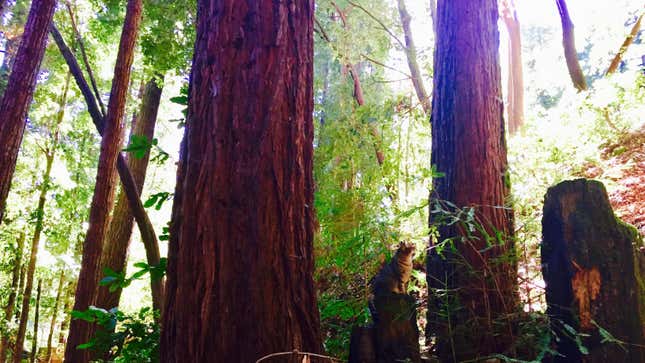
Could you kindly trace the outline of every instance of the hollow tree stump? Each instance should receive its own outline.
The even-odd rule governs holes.
[[[350,343],[350,349],[348,363],[376,363],[375,338],[373,326],[356,326],[352,329]]]
[[[558,334],[557,351],[564,356],[553,358],[557,362],[645,362],[643,320],[645,313],[644,285],[641,276],[645,263],[641,249],[642,241],[636,229],[622,222],[615,217],[602,183],[584,179],[561,182],[546,193],[542,223],[543,239],[541,247],[542,271],[546,285],[547,313],[550,317],[553,330]],[[628,344],[613,343],[607,331],[615,338]],[[589,350],[588,356],[581,352],[580,345]],[[571,334],[572,330],[589,336]]]

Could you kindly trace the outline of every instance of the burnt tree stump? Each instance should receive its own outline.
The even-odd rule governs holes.
[[[635,229],[616,218],[610,205],[606,191],[601,182],[584,179],[561,182],[546,193],[542,223],[543,239],[541,247],[542,271],[546,285],[547,312],[554,330],[558,335],[557,350],[564,357],[554,357],[556,362],[645,362],[643,319],[645,315],[643,282],[641,275],[645,266],[642,249],[642,240]],[[580,351],[581,344],[589,351],[587,356]],[[572,330],[586,335],[572,334]],[[625,343],[616,342],[612,337]]]

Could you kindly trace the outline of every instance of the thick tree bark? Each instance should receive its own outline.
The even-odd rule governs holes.
[[[140,231],[148,259],[148,264],[152,266],[157,265],[159,260],[154,258],[155,252],[159,250],[157,237],[154,228],[140,199],[140,193],[137,187],[134,177],[128,167],[125,157],[120,152],[117,158],[117,169],[123,189],[127,197],[132,213]],[[51,26],[50,31],[74,78],[85,100],[90,115],[99,133],[103,136],[104,125],[105,123],[95,98],[87,82],[84,77],[81,69],[71,51],[64,41],[60,33],[55,26]]]
[[[22,257],[24,246],[25,234],[23,231],[17,241],[17,252],[13,262],[12,281],[9,295],[6,308],[5,306],[5,319],[8,321],[13,321],[15,320],[13,315],[19,288],[19,279],[22,263]],[[5,363],[9,346],[9,335],[4,335],[3,333],[0,343],[0,363]]]
[[[405,1],[403,0],[397,0],[398,9],[402,26],[404,32],[406,48],[404,49],[410,71],[412,83],[419,101],[426,115],[430,115],[431,111],[431,101],[424,86],[421,72],[417,60],[417,52],[414,44],[411,27],[410,28],[411,17],[406,8]]]
[[[508,77],[507,112],[509,132],[514,135],[524,123],[524,94],[523,71],[522,56],[521,33],[520,25],[515,8],[513,0],[506,0],[501,3],[503,7],[501,10],[502,18],[505,24],[509,38],[509,43],[508,66],[509,72]]]
[[[33,0],[21,44],[16,55],[15,61],[5,93],[0,104],[0,225],[2,222],[6,200],[15,168],[18,152],[22,139],[26,123],[27,112],[32,99],[40,63],[43,57],[45,48],[48,28],[51,22],[57,0]]]
[[[47,348],[45,360],[46,363],[49,363],[51,358],[52,352],[52,345],[54,332],[57,319],[58,311],[59,306],[62,294],[65,281],[65,270],[61,269],[58,287],[54,305],[52,311],[51,323],[50,326],[47,343]]]
[[[106,267],[118,272],[126,270],[127,253],[133,226],[133,217],[126,194],[122,189],[119,194],[107,235],[106,242],[101,259],[101,271]],[[131,133],[133,135],[145,136],[149,141],[153,138],[157,115],[161,97],[162,88],[158,86],[159,82],[163,82],[163,76],[159,76],[159,80],[153,79],[147,82],[143,91],[140,110],[133,123]],[[134,178],[139,195],[143,188],[147,168],[149,160],[149,152],[142,158],[135,158],[131,154],[128,158],[128,167]],[[97,298],[96,306],[108,309],[118,306],[122,289],[110,293],[108,287],[100,287]],[[158,280],[151,283],[154,309],[162,310],[163,280]],[[146,249],[148,256],[148,263],[152,265],[158,265],[160,260],[160,253],[158,247],[152,250]]]
[[[428,335],[436,334],[438,352],[441,359],[447,362],[466,360],[506,351],[510,344],[510,326],[504,322],[505,315],[514,311],[517,301],[516,268],[513,257],[514,248],[512,210],[506,206],[509,190],[499,59],[498,9],[496,0],[444,0],[438,2],[437,37],[434,62],[435,71],[432,110],[432,165],[445,176],[433,179],[430,210],[431,223],[439,230],[438,242],[453,239],[456,250],[453,254],[448,245],[439,256],[436,245],[431,245],[428,261],[428,284],[431,289],[447,289],[450,298],[444,299],[431,292],[428,311]],[[456,209],[473,208],[476,225],[450,224],[444,219],[460,211]],[[481,228],[470,235],[468,227]],[[447,212],[439,212],[439,206]]]
[[[30,257],[26,275],[26,282],[22,300],[22,304],[20,314],[20,320],[16,340],[16,349],[22,349],[24,343],[28,320],[30,303],[33,287],[33,282],[40,240],[44,225],[44,210],[47,193],[50,188],[50,178],[54,157],[53,151],[48,151],[46,155],[46,168],[43,177],[43,181],[41,185],[38,205],[36,211],[36,222],[34,230],[34,234],[32,240]],[[14,354],[12,359],[14,363],[20,363],[20,354]]]
[[[619,50],[616,54],[611,63],[607,71],[606,70],[606,75],[614,73],[618,68],[622,60],[624,54],[637,36],[641,26],[642,19],[644,14],[641,14],[633,26],[629,34],[624,41]]]
[[[33,327],[33,338],[32,342],[30,359],[30,363],[34,363],[36,359],[38,348],[38,330],[40,310],[41,292],[42,279],[38,279],[37,294],[35,304],[35,311]]]
[[[565,0],[556,0],[557,7],[560,15],[563,33],[563,44],[568,71],[574,85],[574,87],[580,91],[587,89],[587,83],[579,63],[575,43],[574,26],[571,20]]]
[[[123,133],[123,126],[121,121],[125,112],[125,108],[135,45],[142,13],[142,0],[129,0],[121,36],[108,107],[101,143],[101,149],[94,193],[90,211],[89,226],[84,243],[82,261],[75,296],[74,310],[83,311],[94,303],[100,277],[100,258],[109,221],[109,212],[113,207],[116,176],[116,166],[122,143]],[[89,341],[93,332],[93,326],[81,320],[72,320],[65,353],[65,361],[70,362],[88,363],[90,356],[89,351],[75,348],[79,345]]]
[[[166,301],[161,337],[161,358],[163,362],[253,362],[266,354],[294,350],[316,352],[321,350],[319,322],[313,278],[313,228],[314,224],[312,162],[313,146],[313,1],[291,0],[282,2],[221,0],[198,0],[197,37],[191,82],[188,120],[182,149],[172,221]]]

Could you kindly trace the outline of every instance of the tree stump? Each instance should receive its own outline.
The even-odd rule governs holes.
[[[645,272],[645,260],[641,251],[642,241],[636,229],[622,222],[614,216],[606,191],[602,183],[585,179],[561,182],[546,193],[542,223],[543,239],[541,247],[542,271],[546,285],[547,310],[553,329],[558,336],[557,351],[564,357],[554,357],[555,362],[579,362],[583,360],[587,362],[645,362],[643,320],[645,316],[644,301],[644,287],[640,272]]]

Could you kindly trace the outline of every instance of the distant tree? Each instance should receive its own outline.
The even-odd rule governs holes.
[[[293,350],[318,352],[321,348],[319,321],[313,278],[313,231],[314,226],[312,162],[313,146],[313,1],[273,1],[199,0],[195,52],[190,84],[188,117],[182,149],[172,218],[166,300],[161,335],[161,361],[168,362],[253,362],[266,354]]]
[[[408,64],[410,70],[411,80],[419,101],[426,115],[430,115],[431,111],[431,101],[424,86],[421,71],[418,64],[416,48],[413,39],[412,31],[410,25],[411,21],[411,17],[407,10],[405,3],[405,0],[398,0],[397,3],[401,22],[405,38],[405,51]]]
[[[25,234],[24,232],[19,235],[15,256],[13,262],[12,277],[12,281],[9,293],[7,304],[4,310],[5,314],[5,321],[14,321],[14,315],[13,315],[19,290],[19,280],[22,263],[22,257],[25,238]],[[9,332],[2,334],[0,345],[0,363],[5,363],[9,346]]]
[[[575,43],[574,26],[569,13],[566,2],[565,0],[556,0],[557,5],[561,20],[563,36],[563,44],[565,56],[569,74],[576,89],[580,91],[587,89],[586,79],[580,66]]]
[[[434,178],[430,204],[431,224],[438,228],[438,237],[430,247],[427,281],[431,291],[428,312],[428,335],[437,335],[437,347],[441,361],[450,362],[474,359],[498,352],[505,352],[511,342],[510,325],[504,325],[507,314],[514,312],[518,302],[514,249],[512,209],[508,206],[509,186],[499,60],[498,8],[496,0],[444,0],[437,3],[437,36],[434,64],[434,85],[432,109],[432,167],[444,175]],[[453,223],[445,218],[457,218],[459,222]]]
[[[522,56],[521,30],[519,21],[513,0],[504,0],[500,2],[502,7],[501,11],[501,15],[507,30],[509,38],[508,47],[508,68],[507,107],[507,112],[509,132],[513,135],[524,124],[524,86]]]
[[[16,55],[14,65],[4,94],[0,106],[0,225],[2,222],[6,201],[14,172],[18,153],[25,127],[27,114],[32,98],[41,61],[44,54],[47,37],[48,28],[51,22],[57,0],[33,0],[31,6],[21,43]]]
[[[33,283],[41,237],[45,226],[45,205],[47,201],[47,195],[51,188],[51,174],[59,142],[59,129],[64,117],[69,88],[69,76],[68,76],[62,93],[59,98],[58,110],[50,128],[51,135],[47,146],[43,148],[45,156],[45,168],[39,188],[39,194],[38,203],[35,212],[35,221],[34,232],[31,242],[31,249],[30,256],[26,273],[26,282],[23,295],[20,319],[16,340],[16,346],[21,347],[24,342],[29,314],[30,308],[30,303],[33,287]],[[19,355],[14,355],[14,362],[19,363]]]
[[[635,39],[640,31],[642,19],[645,14],[641,14],[637,19],[632,28],[629,34],[626,38],[622,44],[620,48],[612,60],[606,72],[606,76],[607,75],[614,73],[618,68],[622,60],[624,54]]]

